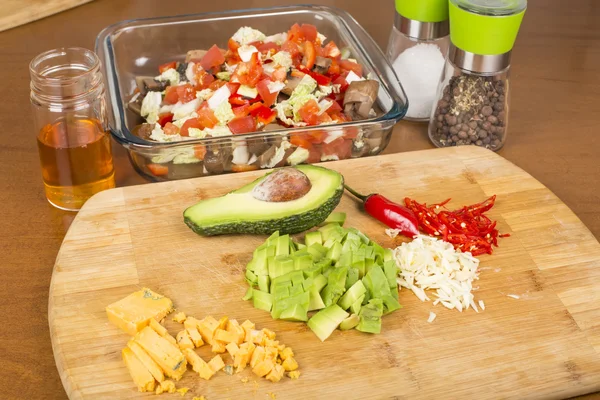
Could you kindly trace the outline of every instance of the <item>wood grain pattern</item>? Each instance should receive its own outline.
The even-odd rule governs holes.
[[[67,234],[57,258],[50,289],[49,322],[57,366],[67,392],[71,399],[96,398],[140,398],[119,356],[128,336],[107,322],[103,307],[144,285],[172,298],[177,308],[199,318],[209,314],[252,321],[276,331],[281,340],[294,348],[302,373],[301,380],[272,384],[261,379],[244,385],[239,379],[250,371],[232,377],[221,373],[207,383],[190,371],[179,384],[209,398],[262,398],[274,392],[278,399],[313,398],[484,398],[534,398],[567,397],[600,390],[600,245],[585,226],[554,194],[518,167],[489,151],[470,146],[408,153],[330,163],[326,165],[343,173],[348,183],[360,191],[384,193],[395,200],[407,196],[433,203],[452,196],[452,205],[472,204],[496,193],[498,202],[490,214],[502,231],[513,235],[501,241],[493,256],[481,257],[482,270],[475,298],[486,302],[486,310],[478,314],[471,310],[461,313],[418,301],[410,291],[399,292],[403,309],[385,317],[381,336],[339,331],[323,344],[302,324],[271,320],[270,315],[241,300],[246,288],[242,274],[254,248],[265,238],[256,236],[198,237],[182,223],[182,210],[199,199],[223,194],[262,174],[261,172],[121,188],[98,194],[80,211]],[[348,212],[348,226],[355,226],[386,247],[393,247],[395,242],[384,234],[384,226],[361,212],[352,197],[345,195],[337,210]],[[430,309],[439,315],[433,324],[426,323]],[[167,326],[174,335],[178,326],[168,318]],[[506,295],[517,294],[518,300]]]
[[[10,29],[69,9],[86,3],[93,0],[4,0],[1,2],[2,10],[0,17],[0,31]]]

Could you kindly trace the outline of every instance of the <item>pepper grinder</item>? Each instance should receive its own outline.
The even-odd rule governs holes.
[[[444,62],[448,49],[449,38],[448,0],[395,0],[395,6],[396,10],[394,24],[391,31],[386,54],[404,88],[409,102],[406,119],[416,121],[429,121],[432,107],[436,98],[437,85],[444,66]]]
[[[436,146],[441,147],[464,145],[475,145],[498,151],[506,142],[509,111],[509,75],[511,54],[527,4],[526,0],[449,0],[450,34],[450,47],[437,92],[437,97],[432,113],[429,128],[429,137]]]

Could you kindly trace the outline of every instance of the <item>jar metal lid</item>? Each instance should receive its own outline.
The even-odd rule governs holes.
[[[409,37],[419,40],[432,40],[444,37],[449,35],[449,21],[433,22],[423,22],[409,19],[397,13],[395,17],[394,25],[400,32]]]
[[[526,10],[526,0],[449,0],[450,28],[450,37],[453,44],[464,51],[482,55],[501,55],[512,50],[523,18]]]
[[[450,43],[448,58],[453,64],[459,68],[467,71],[485,74],[493,74],[504,70],[510,66],[511,51],[502,54],[494,55],[483,55],[465,51],[457,47],[452,43]]]
[[[429,23],[446,21],[449,19],[448,8],[448,0],[395,0],[395,5],[397,13],[408,19],[421,22],[431,22]]]

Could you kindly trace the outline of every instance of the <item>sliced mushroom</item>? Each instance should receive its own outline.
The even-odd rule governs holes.
[[[142,123],[144,124],[139,125],[137,129],[134,132],[135,135],[145,140],[149,140],[155,125],[147,123]]]
[[[188,81],[186,74],[186,70],[188,65],[188,63],[181,63],[181,62],[177,64],[177,68],[176,69],[179,74],[180,80],[181,81]]]
[[[205,155],[203,160],[205,169],[211,174],[219,174],[223,173],[224,169],[224,164],[221,153],[213,153],[212,151],[208,151]]]
[[[247,140],[247,144],[249,153],[258,155],[264,153],[270,146],[270,144],[263,138],[259,138],[255,139],[251,139]]]
[[[156,81],[153,77],[143,76],[139,76],[135,78],[136,84],[141,93],[145,94],[149,91],[161,91],[165,90],[169,83],[168,81]]]
[[[276,152],[277,148],[277,146],[273,145],[270,147],[259,156],[258,155],[258,160],[257,162],[259,166],[265,165],[272,159]]]
[[[368,154],[370,149],[369,143],[363,140],[354,140],[352,144],[351,155],[352,158],[357,158],[362,157]]]
[[[291,95],[294,90],[298,85],[302,79],[302,78],[295,76],[288,76],[288,77],[285,83],[285,87],[281,90],[281,92],[289,96]]]
[[[325,57],[317,56],[315,60],[315,64],[313,68],[314,71],[319,73],[324,74],[328,71],[330,66],[332,62],[332,59]]]
[[[189,50],[186,55],[185,63],[189,63],[191,61],[198,61],[202,59],[207,52],[207,50]]]
[[[281,161],[274,166],[277,168],[282,167],[286,165],[287,160],[296,149],[294,148],[289,148],[287,149],[286,149],[283,157]]]
[[[351,115],[353,119],[368,118],[373,105],[377,97],[379,87],[379,83],[374,80],[362,80],[358,81],[353,81],[348,88],[344,97],[344,110],[347,114]]]
[[[127,108],[133,112],[138,115],[141,115],[141,109],[142,103],[144,96],[140,94],[137,97],[134,101],[131,101],[127,103]]]

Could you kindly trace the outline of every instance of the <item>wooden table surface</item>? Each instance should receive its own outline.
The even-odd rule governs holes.
[[[90,3],[32,23],[0,33],[0,75],[3,89],[0,104],[0,189],[0,201],[5,212],[0,227],[3,280],[0,284],[0,303],[5,317],[0,325],[0,385],[3,399],[62,399],[66,397],[56,370],[49,337],[47,315],[47,298],[53,263],[65,233],[75,214],[55,210],[45,201],[29,102],[28,62],[37,54],[48,49],[66,46],[79,46],[93,49],[95,37],[102,28],[123,19],[275,5],[293,2],[284,0],[208,1],[96,0]],[[513,53],[511,113],[508,142],[499,153],[534,176],[562,199],[600,239],[600,78],[600,3],[596,0],[531,0]],[[381,46],[385,47],[393,19],[393,3],[388,0],[316,1],[346,9],[359,21]],[[397,125],[386,153],[431,148],[424,124],[402,122]],[[119,186],[146,183],[131,168],[123,150],[115,146],[117,180]]]

